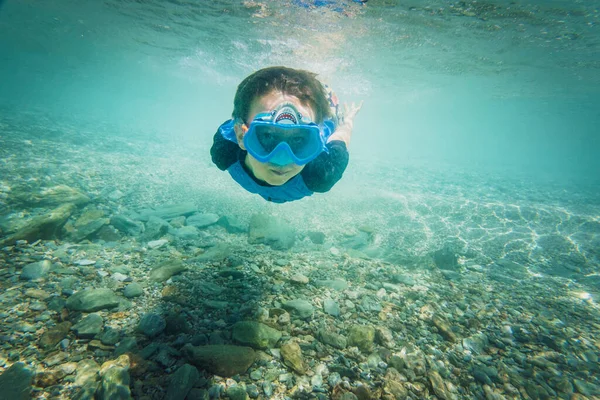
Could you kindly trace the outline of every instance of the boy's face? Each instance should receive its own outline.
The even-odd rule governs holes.
[[[304,167],[293,163],[282,166],[274,164],[268,162],[264,163],[259,161],[250,154],[246,154],[245,165],[250,169],[256,178],[269,184],[277,186],[282,185],[302,171]],[[245,120],[249,123],[254,120],[255,116],[260,113],[269,112],[275,109],[282,103],[292,103],[301,114],[308,116],[314,121],[315,115],[312,109],[308,106],[302,104],[298,98],[276,91],[275,91],[256,99],[251,104],[249,114]],[[242,127],[242,124],[236,124],[234,128],[239,146],[246,151],[243,141],[243,137],[247,130]]]

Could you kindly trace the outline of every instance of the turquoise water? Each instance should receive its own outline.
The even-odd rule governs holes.
[[[127,316],[102,315],[125,336],[130,337],[142,311],[159,310],[155,297],[171,285],[188,290],[188,306],[170,311],[184,315],[198,333],[230,332],[236,320],[248,319],[243,303],[256,301],[279,316],[284,300],[297,297],[311,300],[317,308],[328,295],[341,304],[343,317],[333,324],[329,312],[285,332],[300,343],[312,376],[327,362],[318,346],[307,348],[324,324],[351,338],[348,320],[392,329],[397,345],[377,344],[404,358],[416,348],[427,354],[427,371],[433,371],[438,360],[449,368],[440,370],[448,393],[440,389],[435,374],[423,379],[417,368],[400,369],[411,398],[492,398],[491,392],[510,398],[568,397],[573,391],[589,398],[600,395],[597,364],[599,335],[597,298],[600,288],[600,1],[416,1],[370,0],[365,4],[341,0],[322,7],[304,6],[311,1],[176,1],[6,0],[0,3],[0,245],[0,315],[10,323],[0,330],[0,373],[18,360],[35,366],[49,354],[27,349],[27,344],[64,318],[75,323],[81,315],[50,313],[49,322],[18,308],[36,282],[22,279],[22,267],[47,258],[56,268],[39,286],[54,296],[66,298],[89,284],[121,293],[126,282],[113,283],[116,271],[142,283],[145,291]],[[332,86],[342,102],[365,102],[355,121],[348,170],[330,192],[280,206],[247,193],[211,163],[209,152],[215,130],[231,114],[236,86],[249,73],[273,64],[308,69]],[[250,284],[246,292],[233,278],[234,311],[201,305],[193,281],[214,268],[217,284],[229,288],[228,267],[269,284]],[[285,249],[256,246],[245,233],[257,214],[268,214],[295,231],[296,245]],[[23,230],[74,199],[55,202],[47,192],[65,186],[89,198],[69,211],[63,221],[38,226],[33,234]],[[348,378],[348,386],[388,387],[390,379],[383,367],[366,367],[368,351],[362,356],[343,351],[348,363],[371,377]],[[170,257],[181,259],[189,270],[171,283],[146,284],[149,267]],[[240,221],[242,234],[218,224],[197,229],[190,239],[177,234],[192,213]],[[152,237],[118,228],[114,216],[126,216],[147,231],[149,208],[163,216],[170,228]],[[168,386],[165,379],[182,363],[180,353],[171,366],[154,357],[157,393],[140,384],[133,397],[161,398]],[[313,287],[286,286],[295,270],[314,281],[341,277],[351,284],[350,293]],[[501,375],[488,383],[476,369],[482,365],[526,375],[527,384],[511,377],[512,392]],[[74,385],[60,379],[57,385],[35,383],[34,394],[70,398]],[[389,316],[356,314],[347,302],[359,304],[365,314],[372,310],[361,299],[379,299]],[[440,307],[463,348],[449,345],[453,334],[431,316],[429,307]],[[290,387],[305,382],[299,373],[292,385],[280,380],[277,398],[294,397]],[[250,370],[291,372],[271,359],[268,365],[257,363]],[[94,349],[85,354],[100,364],[117,356]],[[485,350],[468,350],[483,332],[491,338]],[[334,383],[305,396],[334,396]],[[22,317],[37,328],[13,334]],[[180,349],[183,340],[160,336],[158,341]],[[63,267],[77,270],[75,283],[66,284]],[[161,214],[165,205],[180,205],[180,214]],[[506,348],[508,327],[522,333]],[[211,385],[232,385],[206,374]],[[86,259],[94,259],[94,268],[78,269]],[[89,338],[73,338],[72,343],[83,346]],[[324,244],[312,239],[316,233],[325,237]],[[165,239],[155,250],[148,242]],[[63,349],[73,356],[75,345]],[[224,333],[224,343],[236,342]]]

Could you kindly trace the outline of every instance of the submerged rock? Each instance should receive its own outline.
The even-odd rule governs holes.
[[[306,371],[302,354],[300,347],[296,342],[288,342],[281,346],[281,355],[284,361],[284,364],[291,368],[296,372],[303,375]]]
[[[165,396],[165,400],[176,400],[185,399],[188,393],[192,388],[200,376],[198,370],[193,366],[188,364],[184,364],[173,374],[171,376],[170,383]]]
[[[24,267],[21,274],[20,278],[26,280],[36,280],[45,277],[49,272],[52,265],[51,261],[47,260],[43,260],[38,262],[29,264]]]
[[[192,226],[198,228],[204,228],[217,223],[219,220],[219,215],[212,213],[207,213],[203,214],[195,214],[191,216],[186,219],[186,226]]]
[[[55,206],[67,204],[82,205],[90,202],[90,198],[77,190],[65,185],[60,185],[49,188],[46,188],[34,193],[27,189],[17,189],[13,190],[13,199],[26,204],[30,204],[40,206]]]
[[[16,232],[0,241],[0,247],[14,244],[18,240],[26,240],[32,242],[39,239],[51,239],[55,237],[65,222],[71,215],[75,209],[75,205],[71,204],[65,204],[43,215],[34,218],[28,222]]]
[[[226,377],[245,373],[248,369],[255,361],[256,355],[253,349],[249,347],[226,345],[212,345],[196,347],[188,344],[182,348],[182,352],[187,359],[193,364],[212,373]]]
[[[110,309],[118,307],[120,303],[120,298],[110,289],[101,288],[97,289],[93,289],[87,288],[76,293],[67,299],[66,306],[69,309],[75,311],[92,312],[106,309]]]
[[[26,367],[24,363],[20,362],[14,364],[0,375],[0,397],[4,399],[25,400],[30,399],[30,395],[32,388],[32,384],[34,372]]]
[[[149,280],[152,282],[165,282],[174,275],[183,272],[187,269],[180,260],[175,259],[164,262],[151,271],[149,275]]]
[[[171,205],[167,205],[156,208],[153,210],[144,210],[140,212],[140,220],[145,222],[149,221],[150,217],[156,217],[162,219],[167,220],[181,216],[188,216],[193,214],[197,212],[197,207],[193,203],[189,202],[185,203]]]
[[[249,227],[248,242],[251,244],[264,244],[269,246],[276,250],[287,250],[294,246],[296,234],[292,227],[280,219],[264,214],[257,214],[252,216]]]
[[[144,224],[138,221],[134,221],[134,220],[124,215],[115,215],[110,220],[111,225],[115,227],[119,231],[128,235],[135,236],[139,235],[144,232],[145,228]]]
[[[242,321],[237,323],[233,326],[232,337],[238,343],[260,349],[265,349],[270,347],[274,347],[281,337],[282,336],[281,332],[264,324],[253,321]]]

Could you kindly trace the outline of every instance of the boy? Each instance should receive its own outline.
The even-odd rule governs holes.
[[[321,84],[311,72],[284,67],[270,67],[259,70],[246,78],[239,85],[235,96],[232,118],[221,125],[215,135],[211,153],[212,160],[220,170],[227,170],[240,185],[250,192],[261,195],[266,200],[279,203],[301,199],[315,192],[326,192],[340,179],[348,163],[348,147],[351,137],[354,117],[363,104],[346,106],[344,115],[337,116],[337,100],[334,94]]]

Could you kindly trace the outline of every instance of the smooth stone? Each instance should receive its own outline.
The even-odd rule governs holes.
[[[181,216],[188,216],[193,214],[197,212],[197,207],[191,202],[184,203],[171,205],[166,205],[158,207],[153,210],[144,210],[140,212],[139,219],[145,222],[149,220],[152,216],[167,220],[169,220]]]
[[[166,327],[166,322],[164,318],[160,315],[155,313],[146,313],[140,320],[138,327],[138,331],[149,337],[153,337],[158,335],[163,332]]]
[[[48,350],[53,348],[67,336],[71,327],[71,322],[62,322],[51,328],[43,333],[39,341],[39,344],[43,349]]]
[[[154,249],[159,248],[163,246],[168,243],[168,240],[164,239],[158,239],[160,240],[149,241],[147,244],[149,248]]]
[[[394,274],[391,278],[394,283],[399,283],[403,284],[407,286],[414,286],[416,283],[415,279],[409,276],[405,275],[398,274]]]
[[[345,280],[341,279],[334,279],[332,280],[318,280],[314,282],[316,287],[327,287],[333,289],[337,291],[342,291],[348,288],[349,286],[347,282]]]
[[[118,282],[122,282],[126,281],[130,279],[128,276],[123,274],[119,272],[116,272],[111,275],[111,278]]]
[[[94,265],[98,262],[96,260],[82,259],[80,260],[74,261],[73,264],[80,266],[87,266]]]
[[[358,325],[354,325],[349,328],[348,337],[348,346],[355,346],[359,348],[362,352],[368,352],[372,350],[375,337],[375,330],[372,326]]]
[[[174,233],[179,239],[186,240],[193,240],[198,238],[200,233],[199,233],[198,229],[194,226],[185,226],[175,230]]]
[[[32,383],[34,375],[34,372],[26,367],[25,363],[19,362],[14,364],[3,372],[0,376],[0,398],[8,400],[23,400],[30,399],[30,395],[32,388]]]
[[[281,219],[265,214],[256,214],[251,217],[248,235],[248,242],[251,244],[264,244],[269,246],[276,250],[288,250],[295,244],[296,234],[292,227]]]
[[[89,339],[93,338],[101,332],[103,327],[104,321],[100,315],[94,313],[88,315],[75,324],[71,329],[76,333],[77,337],[85,339]]]
[[[284,361],[284,364],[291,368],[296,372],[300,374],[304,374],[306,372],[303,359],[301,350],[299,345],[295,342],[288,342],[283,344],[280,349],[281,355]]]
[[[124,215],[117,215],[112,217],[110,221],[111,225],[121,232],[128,235],[133,236],[137,236],[144,232],[145,228],[143,223],[131,219]]]
[[[142,286],[138,283],[133,282],[135,283],[131,283],[125,287],[123,293],[125,297],[130,298],[141,296],[143,294],[143,290]]]
[[[171,278],[172,276],[185,271],[187,269],[180,260],[174,259],[162,263],[152,270],[149,275],[149,280],[153,282],[164,282]]]
[[[222,226],[226,229],[228,233],[243,233],[249,231],[246,225],[242,223],[239,219],[235,217],[230,217],[224,216],[219,219],[218,224]]]
[[[325,344],[329,345],[338,349],[343,349],[347,347],[347,339],[342,335],[337,334],[332,332],[330,332],[324,329],[319,329],[317,335],[320,341]]]
[[[99,371],[101,378],[101,383],[96,393],[96,400],[127,400],[131,399],[129,367],[129,358],[123,354],[116,360],[111,360],[104,363]]]
[[[476,354],[482,354],[487,347],[489,342],[488,338],[485,334],[481,333],[462,339],[463,348],[467,349]]]
[[[237,384],[237,383],[232,385],[227,388],[226,393],[227,397],[231,400],[244,400],[248,399],[248,395],[245,388],[243,384]]]
[[[120,299],[112,290],[103,288],[95,289],[87,288],[78,292],[77,292],[67,299],[66,304],[67,308],[74,311],[93,312],[105,309],[111,309],[119,306],[120,302]]]
[[[6,246],[15,244],[19,240],[25,240],[29,242],[34,242],[39,239],[53,239],[55,233],[65,222],[75,210],[75,205],[69,203],[58,207],[44,214],[34,218],[16,232],[1,240],[0,241],[0,248]]]
[[[314,308],[311,303],[305,300],[296,299],[292,300],[286,302],[282,304],[282,307],[293,315],[301,319],[307,319],[313,316]]]
[[[283,334],[279,331],[264,324],[253,321],[239,321],[233,327],[232,334],[232,338],[239,343],[245,345],[260,349],[265,349],[270,347],[274,347]]]
[[[145,226],[144,232],[141,236],[141,240],[149,242],[158,239],[169,232],[169,224],[164,220],[155,216],[151,216]]]
[[[29,194],[28,199],[28,203],[31,203],[44,206],[54,206],[69,203],[77,205],[82,205],[91,201],[89,197],[77,190],[66,185],[58,185],[53,187],[44,189],[36,194]]]
[[[339,317],[341,312],[338,303],[331,299],[325,299],[323,303],[323,308],[325,312],[326,313],[335,317]]]
[[[596,385],[591,382],[587,382],[579,379],[574,379],[573,384],[577,391],[585,396],[592,397],[596,396],[600,396],[600,386]]]
[[[26,265],[23,269],[20,278],[26,280],[36,280],[45,277],[51,269],[52,265],[51,261],[47,260],[44,260],[37,262]]]
[[[102,333],[100,334],[99,339],[100,340],[102,344],[107,345],[113,346],[117,344],[119,342],[120,338],[120,334],[117,330],[110,327],[106,327]]]
[[[217,223],[219,220],[219,215],[212,213],[205,213],[201,214],[195,214],[186,218],[186,226],[192,226],[198,228],[204,228]]]
[[[194,385],[200,376],[197,368],[189,364],[183,364],[171,377],[170,382],[164,400],[181,400],[185,399],[187,395]]]
[[[130,352],[134,351],[137,347],[137,340],[133,337],[126,337],[120,341],[116,349],[115,350],[115,356],[119,356],[128,352]]]
[[[254,362],[256,358],[256,354],[252,348],[239,346],[225,345],[212,345],[195,347],[190,344],[186,344],[182,349],[183,355],[193,364],[214,374],[225,377],[229,377],[238,374],[244,374]]]

